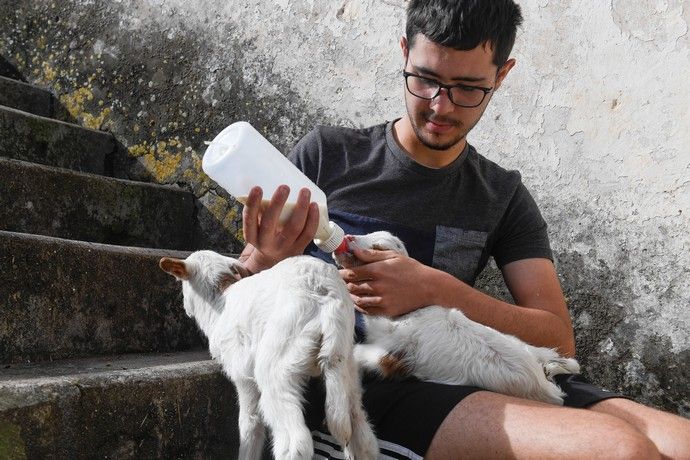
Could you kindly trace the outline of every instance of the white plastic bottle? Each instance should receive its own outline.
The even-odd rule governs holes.
[[[247,122],[241,121],[229,125],[215,137],[206,150],[202,162],[203,171],[239,201],[245,203],[251,188],[258,186],[262,187],[264,199],[261,206],[267,206],[270,198],[279,185],[289,185],[290,193],[280,217],[281,222],[288,218],[295,206],[300,188],[308,188],[311,192],[311,201],[317,203],[319,208],[319,222],[314,241],[321,250],[329,253],[334,251],[343,243],[344,231],[336,224],[329,221],[325,194],[321,190],[254,128]]]

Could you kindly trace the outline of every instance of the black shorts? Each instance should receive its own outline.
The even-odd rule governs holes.
[[[378,439],[382,458],[422,459],[438,428],[453,408],[465,397],[482,389],[477,387],[449,385],[425,382],[412,378],[401,380],[383,380],[372,374],[366,374],[363,379],[363,403]],[[324,424],[324,391],[321,379],[311,379],[308,385],[306,396],[305,415],[309,427],[312,431],[315,449],[315,458],[328,458],[339,459],[344,458],[335,440],[329,436]],[[580,375],[558,375],[555,380],[567,395],[563,402],[566,407],[583,408],[605,399],[625,396],[599,388],[589,383]]]

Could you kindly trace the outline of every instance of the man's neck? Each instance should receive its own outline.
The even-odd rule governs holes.
[[[420,142],[407,116],[396,121],[393,126],[393,135],[398,144],[402,149],[411,159],[420,164],[429,168],[439,169],[448,165],[454,161],[464,150],[467,143],[466,138],[446,150],[437,150],[429,148]]]

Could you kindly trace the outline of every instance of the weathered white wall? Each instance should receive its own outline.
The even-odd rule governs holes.
[[[643,341],[650,332],[669,337],[674,352],[690,349],[690,49],[690,3],[686,1],[617,0],[553,1],[521,1],[525,22],[513,52],[518,64],[469,139],[480,151],[504,166],[520,170],[543,207],[556,250],[579,251],[590,265],[602,263],[625,274],[635,301],[625,307],[632,320],[646,326],[637,332],[636,340]],[[238,2],[220,2],[213,18],[218,22],[232,20],[241,34],[256,44],[257,59],[271,61],[274,69],[305,99],[334,117],[354,125],[369,125],[403,114],[401,70],[403,63],[397,42],[404,30],[404,1],[347,0],[339,3],[303,0],[259,1],[239,7]],[[201,17],[185,1],[168,2],[167,7],[185,11],[191,21]],[[602,346],[610,354],[616,350],[607,340]],[[263,89],[268,93],[281,90],[268,85]],[[577,319],[587,322],[586,311]]]
[[[469,138],[481,153],[505,167],[519,169],[548,221],[559,270],[576,324],[580,354],[591,376],[606,385],[624,389],[646,401],[689,415],[690,407],[687,385],[690,371],[690,34],[690,2],[686,0],[522,0],[525,22],[513,52],[518,63]],[[237,208],[223,199],[199,174],[198,159],[203,150],[202,141],[236,118],[248,118],[285,150],[317,122],[365,126],[403,114],[402,60],[397,42],[404,31],[404,0],[207,0],[202,3],[185,0],[76,0],[67,2],[0,0],[11,13],[9,31],[0,36],[0,49],[38,82],[56,90],[68,104],[79,89],[96,95],[110,111],[101,126],[114,132],[156,181],[187,183],[220,221],[237,220]],[[28,16],[38,22],[57,15],[64,17],[33,34],[21,28]],[[104,109],[84,103],[74,113],[83,120]],[[171,150],[172,133],[178,133],[179,150]],[[170,107],[180,107],[179,112],[163,117]],[[76,62],[63,55],[82,53]],[[82,82],[92,70],[95,78]]]

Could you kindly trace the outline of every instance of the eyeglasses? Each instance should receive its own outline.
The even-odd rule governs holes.
[[[439,81],[403,71],[407,89],[411,94],[422,99],[428,100],[432,100],[438,96],[442,88],[445,89],[451,102],[458,106],[466,108],[473,108],[481,105],[487,94],[492,92],[494,88],[487,88],[462,84],[448,85],[439,82]]]

